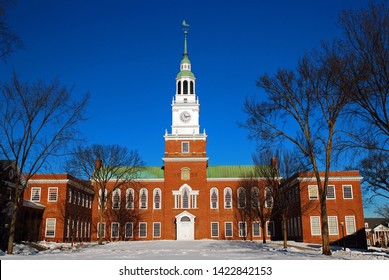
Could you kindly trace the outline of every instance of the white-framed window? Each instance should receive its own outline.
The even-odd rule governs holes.
[[[226,187],[224,190],[224,208],[227,209],[232,209],[232,191],[230,187]]]
[[[81,195],[81,206],[84,207],[85,205],[85,196],[83,192]]]
[[[56,222],[56,218],[47,218],[46,220],[46,224],[45,237],[51,237],[49,238],[55,237]]]
[[[147,238],[147,223],[145,222],[140,222],[139,225],[139,238]]]
[[[56,187],[49,187],[48,190],[48,202],[56,202],[58,198],[58,188]]]
[[[259,189],[257,187],[253,187],[251,190],[251,204],[252,208],[259,208],[260,204],[259,197]]]
[[[239,237],[246,237],[247,235],[247,227],[246,222],[239,222]]]
[[[266,224],[267,232],[267,236],[269,237],[271,237],[275,236],[275,228],[274,221],[267,221]]]
[[[308,196],[309,200],[318,200],[319,196],[318,191],[318,186],[316,185],[309,185],[308,188]]]
[[[161,209],[162,195],[161,189],[157,188],[156,187],[153,191],[153,208],[156,209]]]
[[[190,197],[189,190],[186,188],[184,188],[182,195],[182,205],[181,207],[185,209],[189,208],[190,206],[189,207]]]
[[[246,204],[246,190],[242,187],[238,189],[237,197],[238,203],[238,208],[241,209],[245,208]]]
[[[355,235],[356,233],[356,229],[355,216],[345,216],[345,220],[346,232],[347,235]]]
[[[130,188],[129,187],[126,191],[126,209],[134,209],[134,189]]]
[[[70,187],[68,190],[68,203],[71,203],[72,201],[72,190]]]
[[[177,209],[188,209],[193,208],[191,209],[197,208],[197,196],[199,192],[200,191],[192,190],[190,186],[186,184],[185,184],[177,191],[173,191],[174,199],[174,207]]]
[[[233,223],[231,222],[225,222],[225,237],[233,237]]]
[[[214,188],[211,188],[210,193],[210,208],[213,209],[218,209],[218,189],[216,187],[212,187]]]
[[[252,229],[254,238],[255,237],[260,237],[261,235],[261,231],[260,222],[258,221],[256,221],[252,223]]]
[[[100,232],[100,226],[102,230],[102,238],[105,238],[106,230],[106,223],[104,222],[102,223],[98,223],[97,228],[97,238],[101,237],[100,236],[99,234]]]
[[[211,222],[211,237],[219,237],[219,223],[217,222]]]
[[[41,188],[39,187],[32,187],[31,190],[31,201],[36,202],[40,202],[41,198]]]
[[[342,186],[343,188],[343,198],[346,199],[353,199],[353,196],[352,185],[344,185]]]
[[[140,201],[139,205],[140,209],[147,209],[148,207],[148,190],[146,188],[142,188],[140,191]]]
[[[320,220],[320,216],[310,216],[310,220],[311,234],[313,236],[321,235],[321,229]]]
[[[156,238],[160,238],[161,236],[161,223],[159,222],[154,222],[153,225],[153,237]]]
[[[132,238],[133,236],[133,223],[131,222],[126,222],[125,227],[125,238]]]
[[[329,235],[339,235],[338,224],[338,220],[337,216],[328,216],[328,225]]]
[[[77,205],[81,205],[81,196],[80,192],[77,192]]]
[[[189,153],[190,151],[189,146],[190,148],[189,142],[182,142],[182,148],[181,146],[182,150],[182,153]]]
[[[120,209],[121,192],[121,190],[119,189],[115,189],[112,194],[112,209]]]
[[[272,191],[269,187],[265,188],[264,192],[265,196],[265,208],[272,208],[273,206],[273,198]]]
[[[336,199],[336,197],[335,186],[333,185],[328,185],[327,188],[327,194],[326,199],[332,200],[330,199]]]
[[[111,225],[111,238],[119,238],[119,230],[120,224],[117,222],[112,222]]]

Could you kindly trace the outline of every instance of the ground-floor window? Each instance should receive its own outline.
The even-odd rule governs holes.
[[[161,236],[161,223],[159,222],[154,222],[153,225],[153,237],[156,238],[160,238]]]
[[[212,222],[211,225],[211,237],[218,237],[219,235],[219,223],[217,222]]]
[[[329,235],[337,235],[339,234],[338,229],[338,221],[337,216],[328,216],[328,225]]]
[[[146,222],[142,222],[140,223],[139,224],[139,237],[142,238],[147,238],[147,224]]]
[[[133,223],[129,222],[128,221],[125,225],[125,238],[132,238],[133,236]]]
[[[261,236],[260,223],[261,222],[253,222],[252,226],[253,234],[254,237],[259,237]]]
[[[275,230],[274,221],[268,221],[266,222],[267,230],[267,235],[268,237],[272,237],[275,236]]]
[[[118,222],[115,222],[111,223],[111,238],[119,238],[119,224]]]
[[[311,216],[310,218],[311,234],[311,235],[315,236],[317,235],[321,235],[320,222],[320,216]]]
[[[106,224],[104,221],[103,223],[99,224],[101,223],[98,223],[97,230],[97,238],[101,237],[99,236],[100,232],[100,227],[101,225],[102,233],[102,238],[106,237],[105,236],[106,228]]]
[[[233,237],[233,223],[231,222],[226,222],[225,225],[225,237]]]
[[[346,233],[348,235],[352,235],[356,233],[356,229],[355,216],[345,216]]]
[[[45,236],[48,237],[55,237],[56,220],[55,218],[47,218],[46,221],[46,227]]]
[[[246,222],[239,222],[239,237],[246,237],[247,235],[247,231]]]

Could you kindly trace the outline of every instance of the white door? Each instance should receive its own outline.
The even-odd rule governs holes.
[[[194,220],[187,216],[183,216],[177,220],[177,240],[194,240]]]

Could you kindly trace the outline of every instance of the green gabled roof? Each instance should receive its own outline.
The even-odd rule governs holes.
[[[240,165],[232,166],[228,165],[230,166],[209,166],[207,170],[207,177],[210,178],[238,178],[250,175],[250,174],[254,174],[255,166],[253,165]]]
[[[137,178],[140,179],[163,179],[164,177],[164,171],[161,166],[149,166],[142,168],[142,169],[139,173]]]

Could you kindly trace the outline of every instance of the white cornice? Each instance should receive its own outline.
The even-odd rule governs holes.
[[[81,184],[72,180],[68,179],[30,179],[28,182],[28,183],[36,185],[45,184],[68,184],[79,189],[84,191],[90,194],[94,194],[94,192],[92,189],[88,188]]]
[[[198,162],[207,161],[210,159],[207,157],[165,157],[161,159],[165,162],[187,162],[189,161],[194,162]]]
[[[331,181],[359,181],[363,179],[363,177],[357,176],[339,176],[334,177],[329,177],[328,180]],[[317,181],[315,177],[298,177],[297,180],[301,182],[313,181]],[[324,177],[320,177],[320,180],[323,181],[324,181],[325,178]]]
[[[204,132],[204,134],[167,134],[164,135],[165,141],[174,140],[201,140],[206,141],[207,137],[207,136]]]

